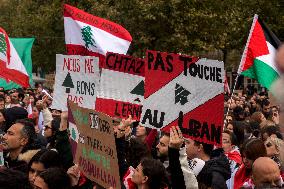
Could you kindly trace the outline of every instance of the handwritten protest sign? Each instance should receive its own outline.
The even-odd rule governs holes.
[[[90,109],[82,108],[70,101],[68,101],[69,105],[69,112],[71,112],[79,133],[79,137],[76,149],[75,161],[79,166],[80,170],[83,172],[86,177],[102,186],[106,188],[112,187],[117,189],[121,188],[120,184],[119,169],[114,135],[113,128],[113,119],[110,117],[104,114]]]
[[[126,118],[131,114],[133,119],[139,120],[142,110],[142,105],[144,98],[144,77],[145,67],[144,62],[142,59],[120,54],[114,53],[107,53],[106,58],[105,64],[102,66],[101,83],[96,102],[96,110],[107,114],[113,117]]]
[[[96,100],[97,90],[99,87],[99,61],[97,57],[87,57],[75,55],[56,55],[56,69],[54,97],[52,107],[54,109],[64,110],[63,111],[67,110],[67,99],[79,104],[79,106],[87,108],[94,109]]]
[[[185,137],[189,137],[198,141],[217,145],[221,145],[221,135],[223,123],[224,83],[223,84],[224,72],[224,67],[223,63],[215,60],[201,59],[184,55],[165,53],[167,52],[147,51],[146,59],[145,84],[144,102],[140,122],[145,126],[158,129],[167,130],[172,126],[179,125]]]

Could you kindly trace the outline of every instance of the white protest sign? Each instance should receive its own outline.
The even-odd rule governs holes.
[[[65,111],[67,110],[67,99],[68,99],[76,103],[80,106],[85,108],[94,109],[97,94],[97,90],[99,86],[99,81],[100,77],[99,70],[99,59],[96,57],[87,56],[71,55],[61,55],[57,54],[56,57],[56,72],[54,90],[54,95],[53,102],[51,108],[60,110]]]
[[[145,72],[145,91],[144,95],[145,99],[143,105],[141,117],[141,124],[148,127],[168,131],[171,126],[179,126],[184,136],[198,141],[216,145],[221,145],[221,138],[223,122],[224,94],[224,63],[216,60],[202,59],[195,57],[170,53],[154,51],[147,51],[145,64],[147,65]]]

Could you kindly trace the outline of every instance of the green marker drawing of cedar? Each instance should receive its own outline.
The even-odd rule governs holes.
[[[62,86],[66,87],[66,93],[70,93],[70,88],[74,88],[74,86],[70,73],[68,72],[67,76],[66,76],[62,85]]]
[[[2,54],[6,55],[7,44],[6,43],[4,34],[0,33],[0,53],[4,53]]]

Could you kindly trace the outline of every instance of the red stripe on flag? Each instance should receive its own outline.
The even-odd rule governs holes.
[[[259,22],[257,21],[256,21],[251,37],[249,40],[249,44],[247,49],[247,53],[245,59],[244,65],[242,71],[244,71],[250,68],[253,64],[253,62],[255,58],[260,56],[269,54],[269,52],[266,41],[264,33],[262,28]]]
[[[191,59],[191,60],[187,65],[187,69],[190,64],[197,62],[198,58],[199,57],[194,57],[176,54],[172,53],[153,51],[148,50],[146,55],[145,62],[146,66],[145,77],[145,92],[144,96],[146,100],[149,96],[157,91],[174,79],[178,76],[183,72],[184,72],[184,61],[180,60],[182,59]]]
[[[64,17],[69,17],[75,20],[88,24],[105,31],[117,37],[121,38],[130,42],[132,41],[132,38],[129,32],[124,28],[118,24],[115,23],[102,18],[98,17],[95,16],[85,12],[75,7],[65,4],[64,7]]]
[[[190,136],[185,133],[183,133],[184,137],[193,139],[197,141],[216,145],[216,146],[220,146],[221,145],[222,137],[223,126],[224,108],[224,94],[219,94],[193,110],[189,112],[184,112],[183,121],[183,128],[189,128],[190,119],[192,122],[190,123],[194,124],[194,127],[193,127],[188,130],[194,133]],[[220,131],[219,144],[217,141],[212,134],[211,129],[213,123],[217,129],[218,128]],[[177,126],[178,124],[178,119],[176,119],[168,125],[161,130],[168,132],[169,132],[170,127],[173,126]],[[208,126],[210,138],[207,138],[205,133],[201,138],[200,136],[202,132],[206,131],[206,123]]]
[[[30,86],[29,83],[29,76],[17,70],[11,69],[6,68],[1,62],[0,64],[0,69],[1,71],[0,75],[7,79],[8,79],[22,86],[23,87],[28,88]]]
[[[142,111],[142,105],[133,104],[128,102],[126,102],[110,99],[97,98],[96,101],[96,111],[102,112],[112,117],[124,118],[128,118],[129,115],[132,115],[132,119],[136,120],[140,120],[140,118]]]
[[[99,58],[100,69],[104,64],[105,60],[105,56],[96,52],[89,51],[88,49],[81,45],[70,44],[66,44],[67,55],[73,55],[90,56],[94,56]]]

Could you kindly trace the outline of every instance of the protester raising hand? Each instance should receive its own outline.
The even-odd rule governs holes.
[[[69,176],[71,181],[71,185],[74,186],[76,186],[77,185],[80,178],[80,171],[78,165],[75,164],[75,165],[69,168],[67,172],[67,173]]]
[[[170,137],[168,154],[169,160],[169,165],[168,169],[170,173],[171,177],[171,188],[176,189],[198,189],[198,184],[196,178],[194,174],[189,167],[189,164],[187,158],[186,152],[186,148],[184,146],[182,149],[182,145],[184,141],[182,133],[179,127],[178,126],[174,126],[170,128]]]
[[[67,130],[68,120],[68,112],[67,111],[63,111],[61,114],[61,119],[60,126],[59,130],[62,131],[63,131]]]
[[[42,98],[42,108],[45,109],[47,108],[47,101],[49,97],[46,95],[45,94]]]
[[[128,115],[130,116],[126,119],[122,119],[122,120],[115,130],[113,130],[117,133],[116,136],[118,138],[120,138],[127,135],[131,134],[131,129],[130,127],[132,123],[136,121],[137,120],[133,120],[131,115]]]
[[[180,149],[183,143],[184,142],[182,133],[179,127],[177,125],[176,127],[174,126],[170,128],[170,138],[169,147],[171,148]]]
[[[132,123],[136,121],[137,120],[133,120],[131,115],[129,115],[127,119],[122,119],[122,120],[119,126],[118,125],[119,129],[124,129],[129,126],[131,126]]]

